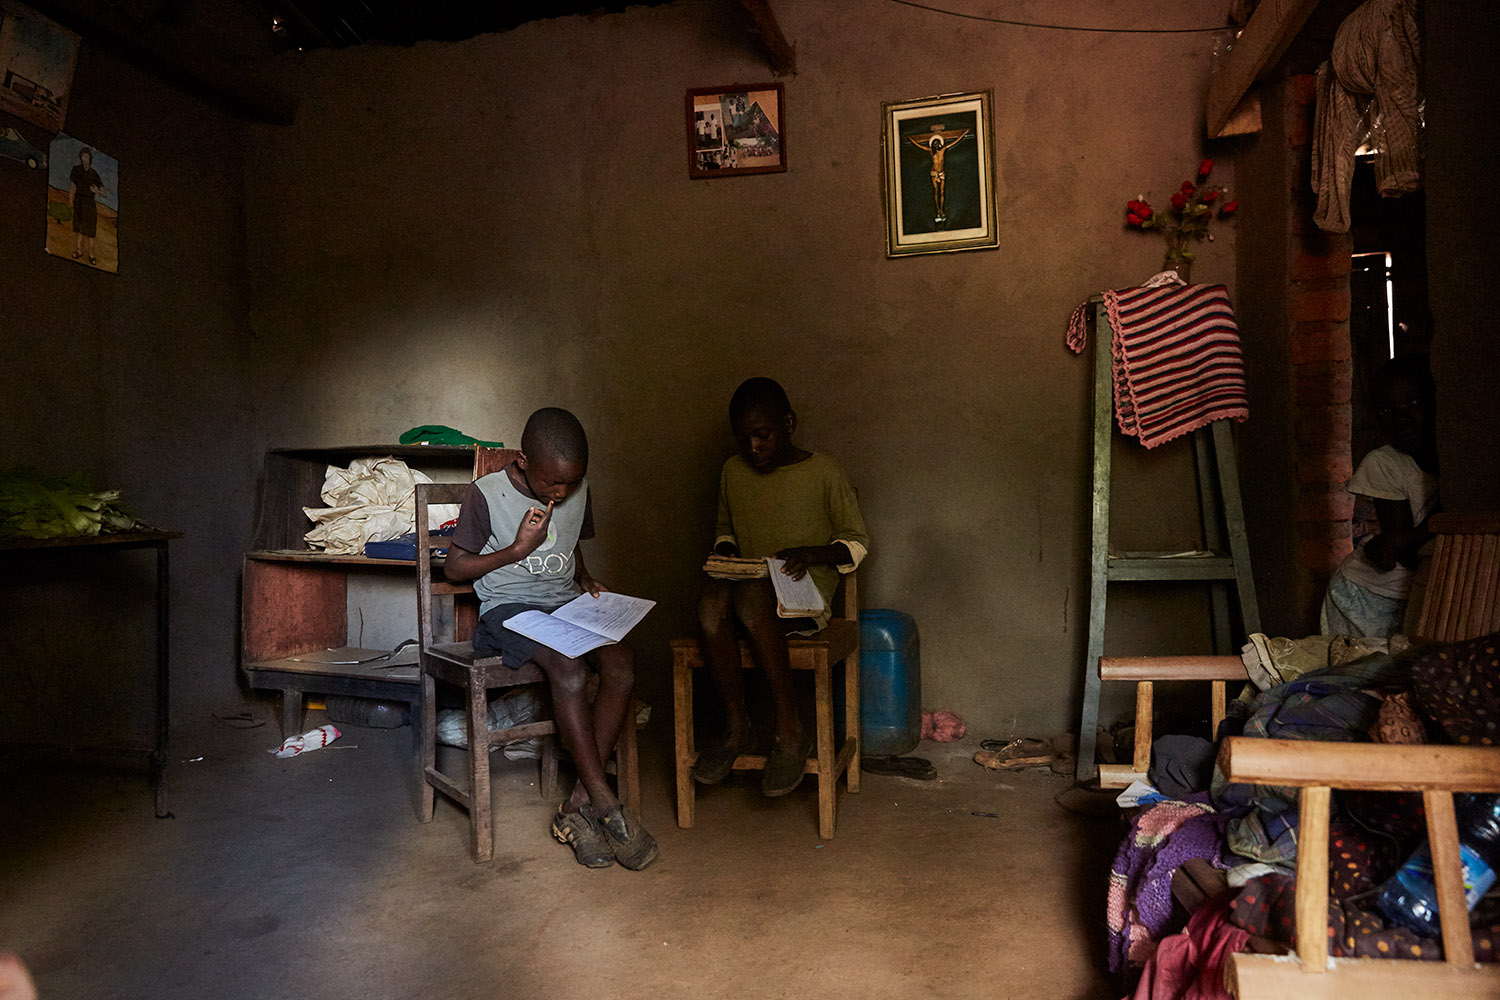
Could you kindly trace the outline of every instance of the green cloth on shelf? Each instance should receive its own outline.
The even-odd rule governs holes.
[[[449,445],[456,446],[479,445],[487,447],[503,447],[503,442],[479,440],[451,427],[440,425],[423,425],[411,429],[401,435],[399,439],[400,444],[424,443],[434,445]]]

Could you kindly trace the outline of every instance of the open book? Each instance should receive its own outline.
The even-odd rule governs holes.
[[[768,556],[765,561],[769,569],[769,576],[776,594],[778,616],[784,618],[818,617],[825,609],[826,605],[810,573],[806,573],[798,580],[783,572],[784,560]]]
[[[597,598],[584,594],[551,613],[534,610],[525,611],[505,621],[504,626],[569,657],[577,657],[593,649],[620,641],[654,607],[656,602],[606,591],[600,593]]]
[[[703,567],[704,572],[711,577],[723,579],[754,579],[769,576],[777,597],[779,618],[818,617],[825,609],[825,602],[810,574],[806,574],[798,581],[782,571],[785,561],[772,557],[757,559],[716,555],[709,556]]]

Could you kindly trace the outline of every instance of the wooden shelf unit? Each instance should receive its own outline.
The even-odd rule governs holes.
[[[303,537],[313,526],[302,508],[322,506],[321,491],[328,465],[346,466],[356,458],[389,455],[433,476],[458,472],[466,479],[473,467],[474,449],[460,446],[372,445],[323,448],[275,449],[266,454],[260,487],[252,548],[242,559],[241,669],[252,689],[280,691],[283,735],[290,736],[302,731],[306,694],[350,695],[419,704],[421,688],[414,658],[363,664],[318,663],[296,658],[323,651],[349,647],[348,598],[350,574],[405,575],[408,581],[415,568],[411,561],[328,554],[308,548]],[[433,560],[434,571],[442,560]]]

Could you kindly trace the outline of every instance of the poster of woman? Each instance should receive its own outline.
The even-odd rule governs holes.
[[[60,133],[50,145],[48,161],[49,174],[46,252],[101,270],[118,274],[119,168],[118,160],[75,138]]]

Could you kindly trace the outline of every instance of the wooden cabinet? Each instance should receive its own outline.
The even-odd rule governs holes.
[[[440,481],[469,481],[475,463],[471,447],[370,445],[332,448],[274,450],[266,453],[251,550],[244,555],[242,574],[241,668],[251,688],[281,692],[283,735],[302,732],[306,694],[350,695],[419,704],[420,688],[415,645],[407,646],[388,658],[370,659],[396,646],[395,635],[416,635],[414,565],[409,561],[327,554],[309,549],[303,537],[313,526],[302,508],[325,506],[320,495],[328,465],[345,466],[360,457],[392,456]]]

